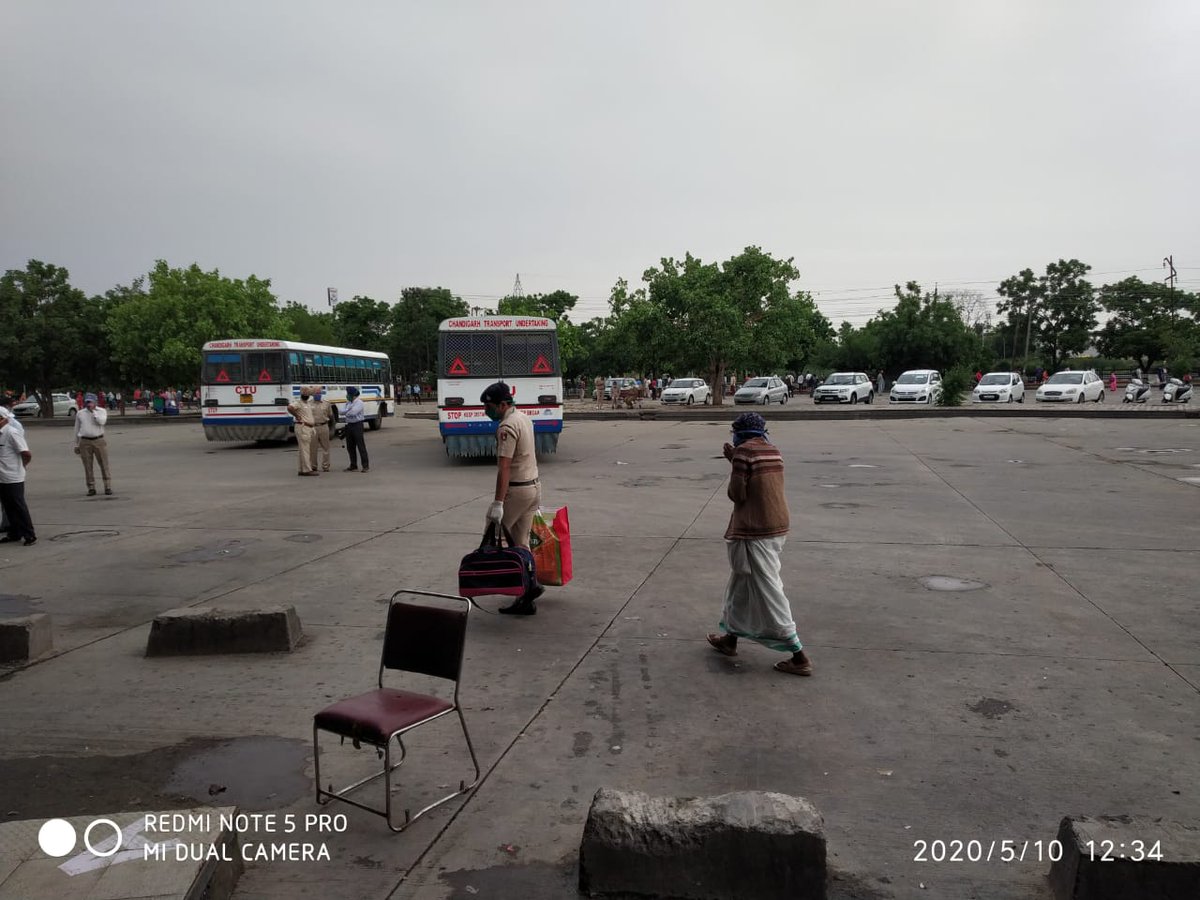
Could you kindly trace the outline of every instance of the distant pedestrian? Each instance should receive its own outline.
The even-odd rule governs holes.
[[[295,420],[294,430],[298,452],[298,476],[316,476],[320,474],[313,468],[312,455],[314,434],[313,421],[313,410],[309,402],[309,386],[301,386],[299,400],[293,400],[286,408]]]
[[[743,413],[732,424],[732,443],[725,443],[722,454],[733,463],[727,493],[734,506],[725,536],[730,568],[719,633],[708,633],[707,640],[714,649],[726,656],[736,656],[739,637],[755,641],[771,649],[789,652],[792,656],[775,664],[777,672],[805,676],[812,675],[813,666],[803,649],[781,578],[781,556],[790,524],[784,485],[784,463],[780,451],[768,440],[765,419],[756,413]]]
[[[89,393],[85,395],[84,408],[78,412],[75,418],[75,440],[74,453],[80,456],[83,466],[88,496],[96,496],[94,466],[98,461],[104,485],[104,493],[109,496],[113,494],[105,430],[108,414],[106,409],[98,407],[96,395]]]
[[[422,404],[421,387],[420,383],[414,382],[412,386],[413,401],[420,406]]]
[[[320,469],[324,472],[330,472],[331,468],[330,424],[333,414],[332,405],[324,398],[322,386],[311,386],[310,391],[310,403],[313,412],[314,430],[314,441],[311,453],[311,461],[312,470],[316,472],[318,465],[318,454],[320,457]]]
[[[974,375],[974,380],[976,385],[978,385],[982,379],[983,373],[979,370],[977,370]]]
[[[604,386],[605,380],[602,375],[597,375],[594,380],[593,386],[594,394],[594,401],[596,408],[603,408],[603,402]]]
[[[344,429],[345,441],[350,463],[346,471],[359,471],[359,456],[362,463],[361,471],[365,473],[369,471],[369,459],[363,433],[365,414],[364,406],[359,397],[360,391],[355,387],[349,385],[346,389],[348,401],[342,410],[342,417],[345,423]]]
[[[1109,388],[1110,392],[1115,392],[1118,386],[1117,382],[1117,378],[1116,371],[1114,370],[1110,373],[1109,382]]]
[[[885,393],[886,385],[885,377],[883,371],[881,370],[877,371],[876,384],[877,394],[881,395]]]
[[[8,408],[0,407],[0,508],[7,523],[5,535],[0,538],[0,543],[10,543],[22,541],[24,546],[30,546],[36,543],[37,537],[25,499],[26,467],[32,459],[23,431],[19,431],[11,426],[13,413]]]
[[[19,435],[24,436],[24,427],[19,420],[12,412],[12,407],[16,401],[11,395],[0,395],[0,411],[6,415],[9,423],[7,427],[12,429]],[[1,505],[0,507],[0,532],[8,533],[8,521]]]

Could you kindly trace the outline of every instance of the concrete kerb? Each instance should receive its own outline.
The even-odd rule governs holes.
[[[782,407],[748,407],[763,414],[770,421],[856,420],[976,418],[1063,418],[1110,419],[1200,419],[1200,408],[1189,410],[1183,407],[1159,408],[1097,408],[1093,405],[1086,408],[1029,408],[1010,405],[991,407],[931,407],[915,408],[857,407],[793,409]],[[566,421],[731,421],[749,408],[724,405],[719,407],[707,406],[692,410],[673,408],[653,408],[637,410],[565,410]],[[436,412],[405,412],[403,418],[435,421],[439,417]]]
[[[588,814],[580,850],[579,888],[587,896],[620,896],[669,897],[693,900],[823,900],[826,896],[826,845],[821,814],[805,799],[777,793],[742,791],[701,798],[652,797],[640,792],[601,788],[596,792]]]
[[[146,657],[235,653],[290,652],[298,646],[302,637],[301,623],[294,607],[276,607],[253,610],[224,610],[214,607],[199,606],[170,610],[155,617],[147,643]]]
[[[1200,896],[1200,827],[1168,822],[1152,817],[1119,816],[1088,817],[1065,817],[1061,822],[1057,837],[1062,849],[1062,857],[1053,863],[1049,877],[1056,900],[1122,900],[1135,897],[1187,900]]]
[[[0,619],[0,664],[21,663],[36,659],[52,649],[52,623],[49,614],[37,613],[28,616]]]

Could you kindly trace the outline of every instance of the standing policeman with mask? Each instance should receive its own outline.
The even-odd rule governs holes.
[[[306,386],[301,386],[299,401],[295,400],[286,407],[295,420],[294,430],[297,443],[299,476],[315,476],[319,474],[313,467],[314,432],[313,423],[313,409],[308,401],[310,388]]]
[[[532,519],[541,502],[540,484],[535,452],[535,439],[532,421],[515,407],[509,387],[501,381],[487,387],[481,396],[487,418],[500,423],[497,432],[497,473],[494,497],[486,516],[490,526],[500,522],[511,534],[515,545],[529,549]],[[500,613],[518,615],[536,615],[535,601],[544,591],[535,576],[529,591],[509,606],[499,608]]]
[[[332,406],[329,401],[324,399],[323,387],[314,385],[310,387],[311,395],[310,404],[313,410],[314,428],[314,445],[312,451],[311,465],[313,470],[317,470],[319,454],[321,471],[328,473],[331,469],[331,449],[329,427],[329,423],[332,416]]]

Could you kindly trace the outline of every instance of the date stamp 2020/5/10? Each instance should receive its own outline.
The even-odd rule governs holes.
[[[937,863],[983,863],[1060,862],[1063,857],[1063,845],[1059,839],[1042,840],[987,838],[983,839],[917,839],[913,841],[914,862]],[[1083,848],[1090,860],[1101,862],[1124,860],[1136,862],[1151,860],[1162,861],[1161,841],[1137,840],[1116,843],[1109,840],[1085,841]]]

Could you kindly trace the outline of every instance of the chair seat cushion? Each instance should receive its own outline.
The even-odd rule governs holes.
[[[424,694],[383,688],[342,700],[324,709],[314,717],[315,727],[340,735],[378,745],[384,744],[395,732],[419,723],[439,714],[454,709],[454,704],[440,698]]]

